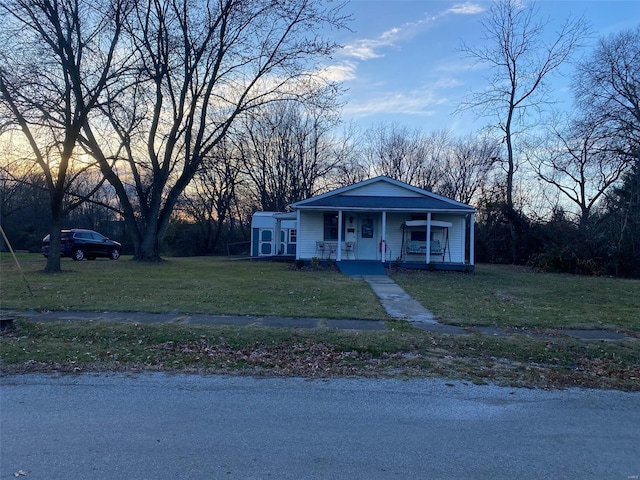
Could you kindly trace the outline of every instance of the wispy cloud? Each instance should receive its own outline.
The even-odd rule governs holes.
[[[472,15],[479,14],[485,11],[485,8],[479,4],[471,2],[466,2],[461,4],[457,4],[446,11],[449,13],[460,15]]]
[[[344,46],[342,50],[342,54],[347,57],[354,58],[360,61],[364,61],[376,58],[383,57],[385,49],[399,46],[402,43],[410,40],[424,31],[432,27],[440,20],[450,15],[470,15],[483,13],[486,9],[479,4],[471,2],[464,2],[466,3],[457,4],[434,15],[427,15],[423,18],[419,20],[405,23],[399,26],[393,27],[383,32],[376,37],[359,39],[352,42]]]
[[[335,82],[340,82],[356,79],[356,64],[349,61],[347,61],[340,64],[328,66],[323,68],[316,73],[326,81]]]
[[[437,107],[449,103],[449,98],[441,92],[445,89],[454,87],[458,84],[455,80],[449,79],[443,79],[426,86],[406,92],[394,92],[380,93],[376,95],[375,100],[360,101],[356,99],[351,100],[345,107],[344,112],[355,117],[363,117],[380,113],[397,114],[420,115],[428,116],[437,113]]]

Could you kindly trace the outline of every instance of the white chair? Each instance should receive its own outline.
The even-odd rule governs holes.
[[[316,244],[316,253],[319,254],[321,259],[324,259],[325,246],[325,242],[323,241],[317,241]]]
[[[348,241],[343,245],[345,245],[345,249],[347,256],[347,260],[349,259],[349,255],[350,253],[353,254],[353,258],[355,259],[355,242],[353,241]]]

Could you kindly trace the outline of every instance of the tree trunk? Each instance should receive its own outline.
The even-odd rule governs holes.
[[[49,253],[44,271],[47,273],[57,273],[61,272],[61,229],[63,224],[63,220],[59,210],[60,209],[52,208],[52,220],[50,230],[49,249]]]

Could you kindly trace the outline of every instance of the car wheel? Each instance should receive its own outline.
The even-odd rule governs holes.
[[[116,248],[115,248],[111,250],[110,257],[111,260],[117,260],[120,256],[120,251]]]
[[[74,250],[73,255],[73,260],[78,261],[80,261],[84,259],[84,253],[82,249],[78,248]]]

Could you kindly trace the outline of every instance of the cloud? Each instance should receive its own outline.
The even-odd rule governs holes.
[[[357,67],[355,63],[347,61],[340,64],[325,67],[318,71],[318,76],[329,82],[339,82],[352,80],[356,78],[356,71]]]
[[[371,40],[358,40],[349,45],[345,45],[342,49],[342,53],[348,57],[352,57],[361,60],[367,60],[383,56],[383,55],[375,52],[376,48],[382,46],[382,43]]]
[[[383,113],[390,114],[420,115],[427,116],[436,114],[436,107],[447,104],[451,100],[446,96],[441,94],[440,90],[457,86],[458,82],[451,79],[443,79],[424,87],[406,92],[381,92],[371,96],[372,100],[361,101],[353,98],[344,108],[344,113],[356,117],[364,117]]]
[[[460,15],[473,15],[481,13],[486,9],[479,4],[471,2],[466,2],[464,3],[455,5],[445,12]]]

